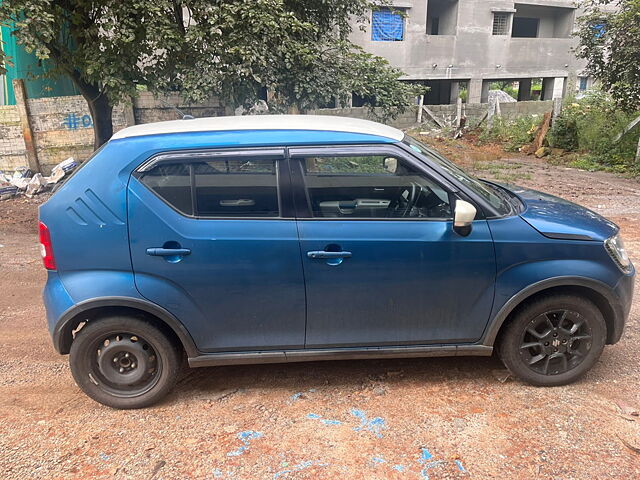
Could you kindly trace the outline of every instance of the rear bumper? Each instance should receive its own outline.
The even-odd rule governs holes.
[[[57,343],[55,337],[56,328],[64,313],[74,306],[75,303],[63,285],[57,272],[55,271],[48,271],[47,281],[43,290],[43,299],[49,331],[56,349],[59,352]]]

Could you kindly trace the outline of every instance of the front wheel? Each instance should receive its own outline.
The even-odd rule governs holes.
[[[70,366],[73,377],[80,388],[95,401],[114,408],[125,409],[143,408],[157,402],[169,392],[177,380],[180,364],[179,350],[159,329],[144,321],[133,317],[118,316],[105,318],[90,322],[80,330],[72,344],[70,352]]]
[[[537,300],[524,307],[507,327],[498,347],[499,355],[506,366],[514,375],[531,384],[539,386],[557,386],[574,382],[593,366],[602,353],[606,339],[606,324],[601,312],[592,302],[584,298],[570,295],[557,295]]]

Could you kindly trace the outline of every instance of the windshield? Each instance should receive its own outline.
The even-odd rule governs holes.
[[[493,206],[500,215],[505,215],[512,212],[512,205],[504,192],[498,187],[491,184],[480,181],[467,173],[432,149],[424,145],[409,135],[405,135],[403,142],[415,151],[423,155],[433,161],[441,167],[457,180],[482,197]]]

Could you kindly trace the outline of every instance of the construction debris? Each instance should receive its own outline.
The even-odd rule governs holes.
[[[56,165],[52,170],[50,176],[46,177],[39,173],[34,173],[26,167],[22,167],[10,174],[4,172],[0,172],[0,200],[4,200],[22,194],[30,198],[36,195],[48,190],[61,181],[65,176],[76,168],[79,164],[71,157]]]

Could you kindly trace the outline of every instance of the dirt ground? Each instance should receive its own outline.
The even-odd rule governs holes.
[[[636,301],[622,342],[606,348],[600,362],[578,383],[560,388],[535,388],[504,377],[504,369],[496,358],[458,358],[364,361],[224,367],[187,370],[172,394],[158,406],[138,411],[116,411],[92,402],[75,386],[65,358],[54,353],[46,327],[40,293],[45,277],[38,253],[35,219],[38,200],[13,199],[0,203],[0,477],[6,479],[30,478],[241,479],[363,478],[370,479],[640,479],[640,454],[631,448],[640,446],[640,307]],[[547,165],[544,161],[522,158],[482,161],[462,155],[465,164],[483,176],[533,187],[584,204],[620,224],[633,258],[640,260],[640,183],[634,180]]]

